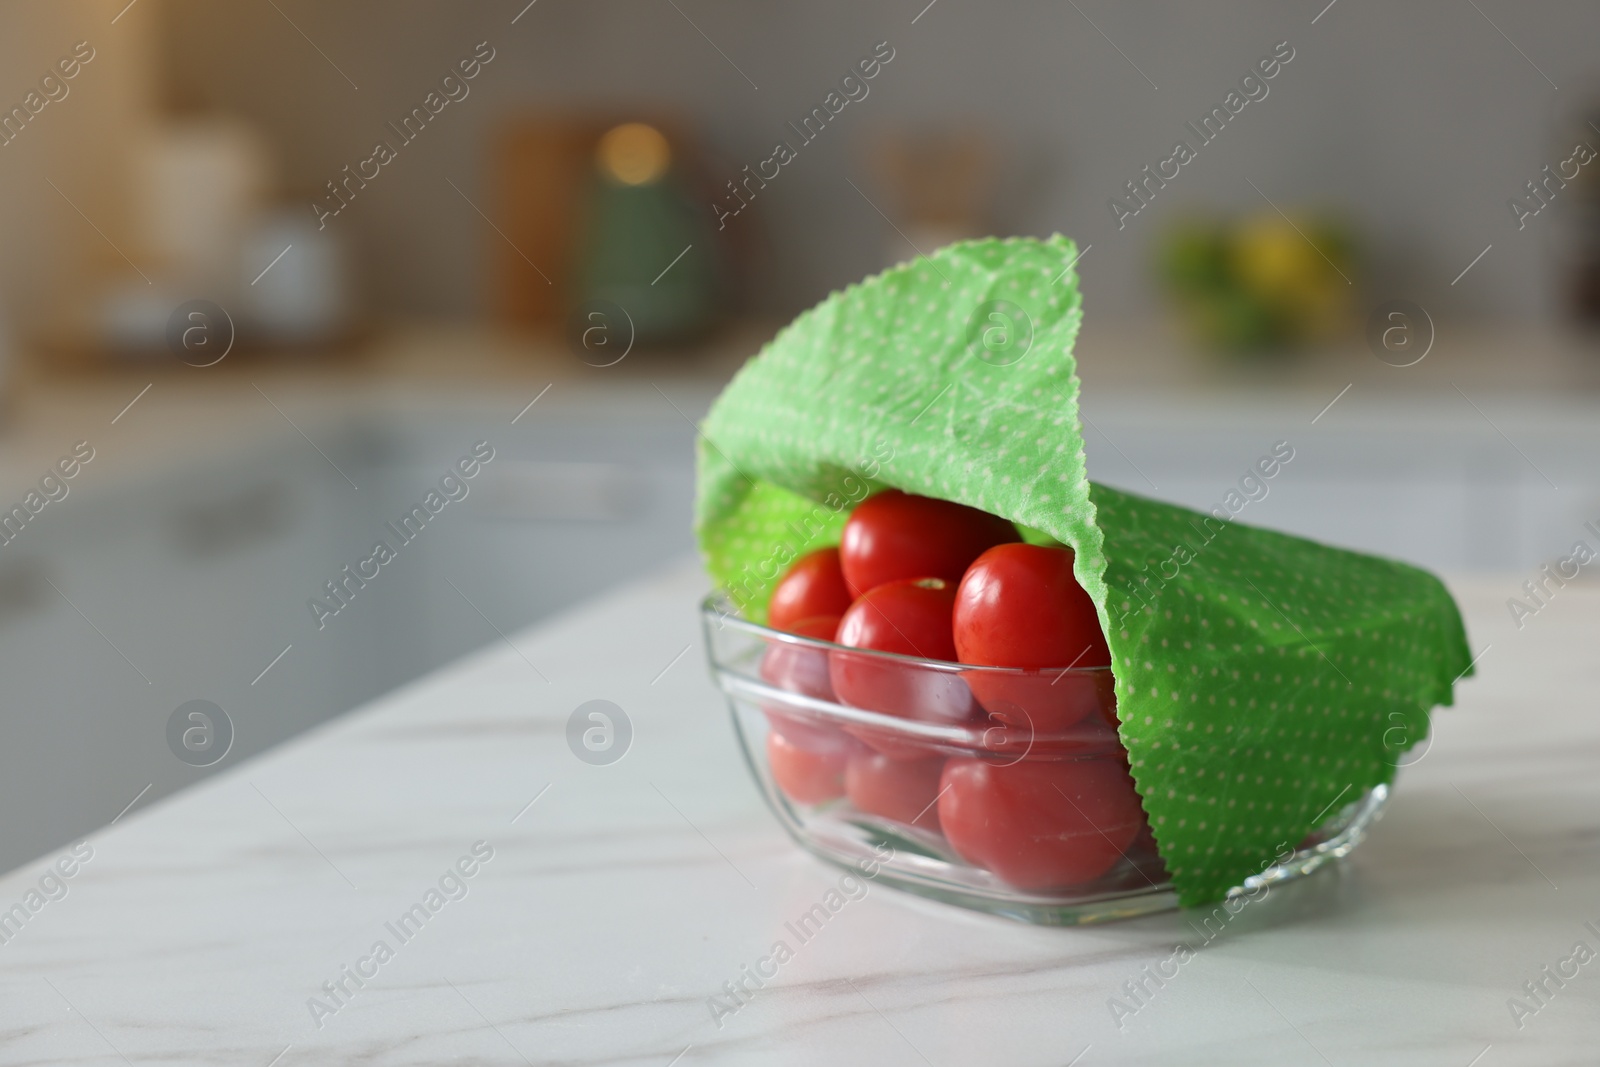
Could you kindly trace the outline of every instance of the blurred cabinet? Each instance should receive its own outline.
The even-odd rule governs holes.
[[[496,457],[470,485],[467,499],[450,505],[320,629],[306,602],[381,539],[398,544],[384,524],[405,514],[503,413],[491,419],[370,420],[347,429],[306,427],[360,491],[293,433],[146,479],[82,484],[0,552],[0,670],[6,693],[0,724],[0,809],[12,813],[0,830],[0,869],[8,869],[105,824],[146,788],[141,806],[272,746],[549,614],[691,551],[692,429],[669,409],[666,421],[546,420],[509,437],[495,430]],[[176,707],[195,698],[218,703],[234,723],[234,748],[213,768],[191,768],[166,748],[166,721]]]
[[[1540,427],[1502,425],[1517,443],[1515,447],[1487,423],[1397,420],[1382,429],[1284,424],[1269,409],[1213,417],[1205,424],[1104,405],[1085,435],[1091,476],[1128,492],[1163,498],[1209,512],[1276,441],[1290,441],[1296,456],[1267,484],[1266,498],[1248,504],[1237,517],[1240,521],[1397,559],[1439,571],[1528,571],[1569,552],[1574,541],[1583,537],[1600,549],[1600,538],[1582,529],[1586,521],[1600,522],[1600,438],[1582,418],[1552,418]]]

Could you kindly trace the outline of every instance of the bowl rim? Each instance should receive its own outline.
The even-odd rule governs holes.
[[[749,620],[738,614],[725,594],[715,592],[705,597],[701,604],[702,616],[719,629],[726,626],[766,640],[815,649],[825,652],[840,652],[867,659],[878,659],[904,664],[913,664],[928,670],[944,673],[1029,677],[1056,675],[1054,683],[1067,676],[1092,679],[1113,676],[1110,665],[1060,668],[1019,668],[957,663],[871,649],[858,648],[780,630]]]
[[[1048,677],[1051,672],[1016,668],[984,668],[851,647],[776,630],[722,611],[731,604],[714,593],[702,602],[702,618],[708,659],[718,687],[731,699],[748,701],[770,712],[812,718],[838,726],[869,730],[876,735],[945,746],[952,750],[945,753],[1013,763],[1032,758],[1049,760],[1127,757],[1120,738],[1120,723],[1095,725],[1085,722],[1046,732],[1034,728],[1031,715],[1025,727],[989,717],[983,722],[960,723],[925,720],[848,705],[776,686],[745,665],[738,664],[728,657],[714,633],[718,628],[731,629],[759,648],[779,644],[810,648],[820,655],[850,654],[940,672],[940,676],[967,680],[971,673],[986,671],[1008,676]],[[1070,672],[1081,678],[1110,679],[1109,668],[1073,668]]]

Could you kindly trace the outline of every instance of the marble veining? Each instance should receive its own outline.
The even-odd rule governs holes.
[[[706,675],[695,612],[704,581],[688,563],[484,650],[289,744],[86,837],[94,856],[0,950],[0,1064],[645,1064],[1229,1064],[1595,1064],[1600,1040],[1600,963],[1589,965],[1519,1019],[1508,1006],[1532,979],[1600,925],[1600,717],[1593,715],[1600,589],[1575,586],[1519,632],[1503,606],[1518,580],[1484,575],[1454,581],[1481,671],[1437,717],[1431,749],[1402,774],[1386,816],[1349,862],[1274,891],[1207,944],[1182,913],[1078,930],[1042,929],[982,916],[871,885],[734,1012],[716,1018],[708,1003],[834,883],[837,872],[797,850],[765,810],[736,750],[722,699]],[[631,750],[609,767],[581,763],[565,744],[566,717],[591,698],[615,701],[634,724]],[[402,942],[389,927],[474,846],[494,850],[460,892]],[[1182,941],[1199,947],[1175,975],[1118,1015],[1108,1005]],[[307,1007],[381,940],[391,954],[358,988],[349,978],[334,1012]],[[23,898],[65,848],[0,878],[0,910]]]

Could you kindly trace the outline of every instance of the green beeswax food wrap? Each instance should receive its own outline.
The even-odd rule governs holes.
[[[1451,597],[1435,577],[1417,568],[1234,522],[1094,484],[1086,472],[1073,345],[1082,317],[1072,241],[1058,237],[962,242],[838,292],[795,320],[742,369],[705,418],[698,460],[697,532],[711,575],[746,616],[761,621],[770,590],[790,561],[808,550],[837,542],[849,509],[872,492],[890,487],[969,505],[1014,521],[1034,540],[1054,539],[1076,550],[1076,577],[1092,597],[1109,641],[1122,740],[1163,858],[1185,906],[1213,902],[1368,788],[1392,780],[1396,757],[1427,734],[1429,709],[1452,702],[1453,681],[1471,670],[1463,626]]]

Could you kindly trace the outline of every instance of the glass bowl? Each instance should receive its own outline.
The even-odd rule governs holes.
[[[768,628],[739,617],[726,599],[711,596],[701,607],[712,674],[729,699],[734,726],[751,772],[781,824],[802,847],[822,858],[866,877],[938,900],[1038,924],[1073,925],[1131,917],[1177,907],[1177,900],[1138,801],[1117,732],[1112,673],[1106,667],[1040,671],[962,665],[845,647]],[[1283,858],[1229,891],[1234,896],[1303,875],[1355,848],[1383,808],[1388,789],[1379,785],[1345,805]]]

